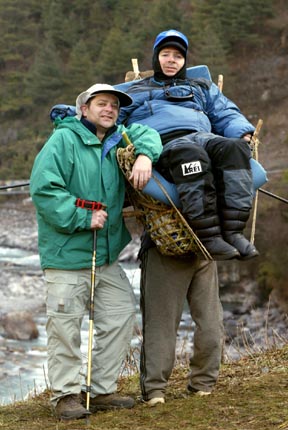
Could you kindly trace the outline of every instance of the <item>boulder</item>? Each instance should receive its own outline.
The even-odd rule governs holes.
[[[3,331],[3,335],[7,338],[18,340],[30,340],[38,338],[39,332],[36,324],[31,313],[26,311],[22,311],[18,312],[12,312],[8,313],[1,318],[0,323],[2,327]]]

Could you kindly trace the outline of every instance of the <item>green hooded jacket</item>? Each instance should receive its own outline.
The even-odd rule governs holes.
[[[125,131],[135,147],[136,155],[143,154],[149,157],[153,162],[157,161],[162,150],[161,140],[157,132],[146,126],[134,124],[127,128],[121,125],[110,130],[102,142],[86,127],[75,117],[68,117],[63,120],[56,120],[56,128],[34,161],[30,182],[30,192],[37,212],[38,228],[38,244],[42,269],[49,268],[71,270],[91,268],[93,241],[91,226],[92,211],[75,206],[76,198],[105,203],[108,216],[103,229],[97,230],[97,242],[96,265],[111,264],[118,258],[119,254],[131,239],[123,219],[122,212],[125,194],[125,180],[116,160],[116,151],[119,146],[125,146],[121,133]]]

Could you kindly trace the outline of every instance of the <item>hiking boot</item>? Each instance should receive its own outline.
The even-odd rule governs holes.
[[[83,406],[81,401],[81,397],[78,395],[72,394],[74,395],[68,395],[60,399],[57,404],[55,408],[55,412],[56,416],[59,420],[63,420],[76,419],[84,418],[88,415],[90,415],[90,412],[86,410]]]
[[[152,407],[156,406],[158,404],[164,404],[165,402],[165,401],[164,397],[156,397],[152,398],[146,401],[143,398],[142,401],[145,405],[145,406]]]
[[[240,254],[236,248],[223,240],[224,239],[220,236],[216,236],[212,237],[203,239],[200,239],[202,243],[211,255],[214,260],[228,260],[240,257]]]
[[[228,260],[240,257],[240,254],[236,248],[224,240],[221,234],[220,222],[219,217],[217,215],[198,219],[189,219],[188,215],[186,217],[189,224],[204,246],[214,260]]]
[[[189,384],[187,387],[187,389],[189,393],[190,394],[191,394],[202,397],[206,396],[211,395],[211,391],[206,391],[198,390],[194,388]]]
[[[238,250],[240,254],[239,259],[243,260],[247,260],[258,256],[260,254],[255,247],[243,234],[247,222],[249,218],[250,213],[249,209],[248,211],[232,209],[226,209],[228,208],[222,210],[221,219],[222,217],[222,233],[224,240],[234,247]]]
[[[134,399],[127,396],[123,397],[116,393],[110,394],[102,394],[98,395],[94,398],[90,397],[90,408],[91,412],[99,410],[120,409],[125,408],[129,409],[134,407],[135,403]],[[82,391],[82,397],[85,402],[86,399],[86,393]]]
[[[249,240],[244,237],[244,235],[238,232],[224,232],[224,237],[227,242],[231,245],[233,246],[239,251],[240,255],[239,259],[243,260],[247,260],[258,256],[260,254],[259,253],[256,248]]]

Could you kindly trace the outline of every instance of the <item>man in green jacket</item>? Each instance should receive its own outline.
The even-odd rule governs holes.
[[[128,106],[132,101],[128,95],[105,84],[95,84],[76,98],[77,117],[56,118],[54,131],[36,158],[33,166],[30,183],[31,196],[37,212],[39,254],[47,288],[47,314],[48,374],[52,390],[51,402],[59,419],[82,418],[90,412],[82,405],[80,372],[82,366],[80,329],[89,299],[91,283],[91,267],[93,243],[93,230],[97,229],[96,278],[94,316],[95,333],[92,360],[90,405],[91,411],[102,409],[134,407],[134,400],[129,397],[122,397],[116,393],[118,376],[131,339],[135,314],[135,300],[132,288],[118,261],[119,254],[131,239],[123,220],[122,211],[125,193],[125,180],[117,164],[116,153],[118,146],[125,146],[121,133],[125,130],[134,144],[137,158],[131,176],[135,188],[142,189],[151,177],[152,163],[158,159],[162,149],[161,141],[157,132],[146,126],[133,124],[127,128],[115,125],[121,107]]]

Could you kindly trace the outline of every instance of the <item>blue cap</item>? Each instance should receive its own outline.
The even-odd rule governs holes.
[[[161,45],[165,43],[166,47],[169,41],[178,43],[186,52],[188,48],[188,40],[186,36],[182,33],[176,30],[171,29],[171,30],[164,31],[158,34],[156,38],[154,43],[153,50]]]

